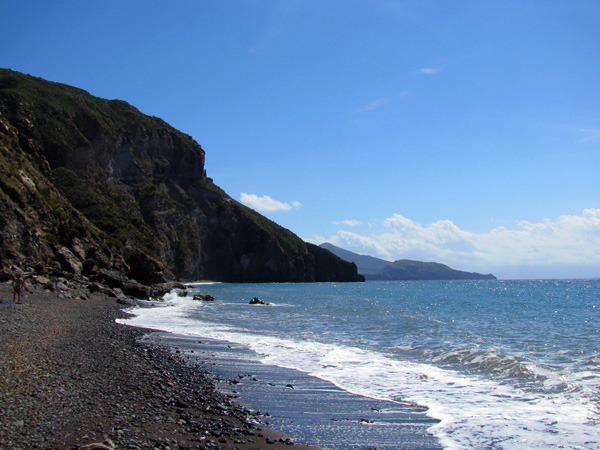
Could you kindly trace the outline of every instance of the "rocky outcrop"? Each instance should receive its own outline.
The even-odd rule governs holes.
[[[0,213],[0,253],[4,263],[40,265],[47,271],[94,278],[108,271],[117,271],[133,282],[145,284],[162,283],[170,279],[194,280],[203,279],[236,282],[263,282],[358,281],[357,268],[303,241],[292,233],[229,197],[205,175],[203,149],[190,137],[174,129],[159,118],[146,116],[124,101],[99,99],[79,89],[0,69]]]
[[[270,306],[270,303],[263,300],[257,297],[255,297],[248,303],[251,305],[259,305]]]

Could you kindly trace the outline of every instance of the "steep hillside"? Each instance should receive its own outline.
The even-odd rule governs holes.
[[[360,274],[364,275],[367,280],[480,280],[492,280],[497,278],[491,274],[482,274],[462,271],[453,269],[443,264],[432,262],[425,262],[409,260],[400,260],[391,262],[369,256],[357,254],[353,252],[335,246],[329,243],[323,243],[321,247],[329,250],[345,260],[356,264]]]
[[[61,267],[80,264],[87,272],[103,268],[120,270],[140,282],[151,283],[170,278],[190,280],[205,279],[242,282],[280,281],[354,281],[358,279],[355,265],[328,256],[329,252],[306,243],[292,233],[229,197],[205,175],[204,151],[191,137],[180,132],[158,118],[145,115],[124,101],[99,99],[80,89],[0,68],[0,137],[2,164],[0,175],[0,248],[3,266],[14,263],[59,265],[59,252],[69,252],[70,263]]]
[[[341,248],[329,243],[324,243],[319,246],[328,250],[345,260],[356,263],[359,273],[367,277],[381,272],[385,267],[391,264],[391,261],[389,261],[366,255],[361,255]]]

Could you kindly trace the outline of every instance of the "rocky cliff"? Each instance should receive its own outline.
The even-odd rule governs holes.
[[[356,266],[340,259],[328,251],[304,242],[294,234],[231,198],[207,177],[204,168],[204,150],[191,137],[180,132],[158,118],[145,115],[124,101],[99,99],[82,90],[0,68],[0,253],[3,265],[24,264],[91,276],[105,270],[117,270],[143,283],[153,283],[171,279],[193,280],[204,279],[234,282],[260,282],[359,281]]]

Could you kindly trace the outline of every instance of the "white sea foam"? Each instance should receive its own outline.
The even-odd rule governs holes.
[[[190,286],[192,287],[197,286],[212,285],[219,284],[223,284],[220,282],[214,281],[210,281],[206,280],[208,281],[199,281],[190,283],[186,283],[186,286]]]
[[[596,403],[589,397],[581,396],[581,390],[572,396],[573,389],[566,388],[562,391],[552,390],[550,394],[526,391],[514,385],[475,375],[471,376],[431,364],[404,361],[379,352],[351,346],[304,340],[300,341],[255,333],[238,328],[190,319],[193,312],[207,305],[187,299],[169,295],[165,301],[170,307],[136,310],[136,317],[120,321],[131,325],[152,328],[182,334],[211,337],[244,345],[255,351],[263,363],[298,370],[330,382],[347,391],[359,395],[380,399],[418,404],[428,408],[428,415],[441,421],[430,429],[446,449],[501,449],[510,450],[559,448],[570,449],[596,449],[600,447],[599,414]],[[579,373],[561,381],[567,385],[588,383],[591,397],[599,384],[595,373]],[[556,379],[548,377],[547,384],[558,383]]]

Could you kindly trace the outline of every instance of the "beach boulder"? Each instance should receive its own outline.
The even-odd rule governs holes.
[[[113,290],[103,285],[98,283],[93,282],[88,285],[88,289],[90,293],[93,293],[98,292],[104,295],[112,297],[115,297]]]
[[[2,268],[1,270],[0,268],[0,282],[3,282],[12,281],[14,278],[13,274],[7,269],[6,268]]]
[[[103,284],[111,288],[120,288],[130,280],[121,272],[116,270],[100,269],[91,276],[90,279],[91,281]]]
[[[82,274],[83,266],[81,262],[68,248],[63,246],[57,250],[56,255],[62,269],[67,272],[73,274],[78,275]]]
[[[206,294],[195,294],[193,297],[194,300],[205,301],[213,301],[215,300],[213,296]]]
[[[45,287],[50,285],[52,283],[50,279],[46,277],[39,275],[33,275],[32,278],[36,283]]]
[[[133,297],[138,299],[142,299],[147,300],[151,295],[151,288],[135,281],[132,280],[124,283],[121,288],[125,295]]]
[[[180,296],[180,293],[186,292],[184,296],[187,296],[187,290],[185,285],[181,283],[177,282],[167,282],[163,283],[155,284],[151,285],[152,289],[151,296],[155,298],[161,298],[165,295],[175,290],[177,291],[177,295]]]

